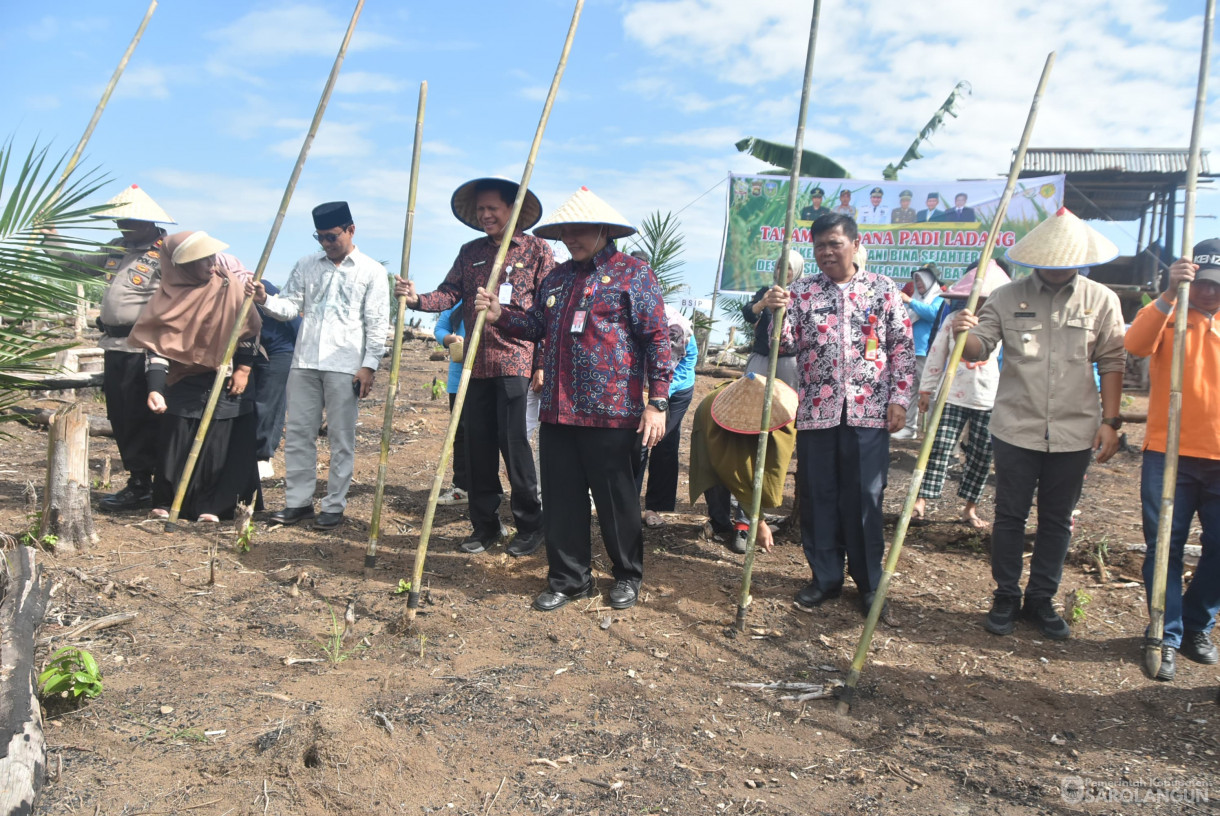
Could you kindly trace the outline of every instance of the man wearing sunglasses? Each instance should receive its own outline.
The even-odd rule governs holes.
[[[353,470],[358,399],[368,395],[384,351],[389,325],[389,283],[385,267],[358,250],[354,243],[355,226],[347,202],[329,202],[313,209],[315,237],[323,250],[298,260],[279,295],[268,295],[262,283],[247,283],[247,292],[269,317],[286,322],[300,315],[302,319],[287,385],[288,418],[285,430],[285,509],[272,514],[272,522],[289,525],[314,517],[313,499],[316,486],[317,434],[326,413],[330,454],[328,489],[313,526],[318,529],[336,528],[342,521]]]

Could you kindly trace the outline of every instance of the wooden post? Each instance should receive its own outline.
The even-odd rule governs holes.
[[[46,775],[46,746],[34,667],[35,649],[35,633],[43,618],[49,595],[35,562],[36,552],[32,547],[20,546],[4,554],[8,569],[0,572],[0,815],[32,814]]]
[[[90,504],[89,445],[89,422],[83,404],[78,402],[57,412],[49,421],[47,468],[42,516],[39,531],[39,539],[51,535],[57,538],[55,548],[64,551],[72,551],[89,547],[98,540],[94,530]]]

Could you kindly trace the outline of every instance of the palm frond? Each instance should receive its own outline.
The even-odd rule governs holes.
[[[663,213],[655,211],[647,216],[640,225],[637,243],[646,255],[667,300],[685,286],[678,276],[678,271],[684,263],[680,257],[683,251],[684,239],[681,233],[681,224],[672,212]]]
[[[910,162],[922,158],[918,150],[922,143],[928,140],[930,136],[945,125],[947,116],[959,117],[960,104],[964,98],[972,93],[972,88],[969,82],[961,81],[955,87],[946,100],[925,125],[897,165],[890,164],[882,171],[884,179],[897,181],[899,172]]]
[[[791,172],[795,147],[752,137],[748,137],[737,142],[734,146],[741,152],[745,152],[767,163]],[[850,174],[843,166],[826,156],[809,150],[802,150],[800,176],[822,178],[851,178]]]

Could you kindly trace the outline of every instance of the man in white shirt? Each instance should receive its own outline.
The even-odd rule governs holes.
[[[328,202],[313,209],[315,236],[323,250],[298,260],[279,295],[268,296],[262,284],[247,284],[247,290],[268,316],[284,321],[303,316],[287,386],[289,413],[284,435],[286,508],[271,515],[271,521],[288,525],[314,517],[313,498],[316,486],[317,434],[326,410],[330,455],[328,488],[313,526],[318,529],[336,528],[342,521],[353,470],[358,399],[369,395],[384,349],[389,326],[389,278],[384,266],[358,251],[354,242],[355,227],[347,202]]]
[[[857,219],[857,224],[890,224],[890,208],[882,204],[884,192],[881,187],[874,187],[870,192],[870,205],[859,207]]]

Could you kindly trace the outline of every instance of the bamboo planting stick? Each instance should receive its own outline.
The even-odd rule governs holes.
[[[453,445],[486,316],[486,312],[478,312],[474,325],[469,332],[462,372],[449,423],[427,505],[415,559],[405,618],[406,627],[413,624],[419,605],[420,589],[435,512]],[[492,289],[507,255],[532,174],[534,164],[567,62],[585,0],[576,0],[574,11],[556,70],[548,92],[509,219],[504,231],[504,236],[491,268],[486,288]]]
[[[1189,282],[1182,282],[1178,287],[1175,304],[1174,331],[1170,371],[1170,387],[1166,447],[1164,460],[1162,494],[1155,547],[1153,584],[1149,604],[1150,622],[1145,644],[1145,666],[1149,676],[1155,678],[1161,668],[1167,577],[1178,469],[1181,427],[1182,387],[1190,287]],[[1193,259],[1193,238],[1197,180],[1200,162],[1201,136],[1206,99],[1206,88],[1216,0],[1207,0],[1203,30],[1203,38],[1191,135],[1186,183],[1181,257]]]
[[[891,579],[894,573],[936,436],[949,392],[965,347],[967,331],[957,335],[943,376],[943,380],[912,475],[907,497],[883,566],[883,572],[848,674],[837,704],[837,713],[846,714],[850,709],[857,684],[865,663],[873,634],[885,604]],[[1055,59],[1055,52],[1051,52],[1047,58],[1028,114],[1023,133],[1013,159],[1005,188],[980,255],[973,285],[965,308],[974,311],[980,296],[998,237],[1022,167],[1039,108]]]
[[[739,631],[745,631],[747,608],[751,600],[750,587],[755,556],[758,527],[761,522],[761,503],[773,399],[782,327],[786,310],[778,307],[772,316],[768,371],[755,464],[749,528],[735,624]],[[792,167],[790,175],[784,235],[775,271],[775,285],[787,287],[788,259],[794,226],[804,138],[820,14],[821,0],[814,0],[796,134]]]
[[[358,0],[306,135],[254,274],[253,280],[258,283],[262,278],[308,153],[318,130],[365,1]],[[246,296],[238,314],[201,419],[198,430],[178,482],[175,496],[165,527],[166,532],[174,531],[184,499],[207,433],[248,313],[252,305],[252,296]]]
[[[364,564],[366,570],[375,569],[386,478],[396,398],[398,391],[406,307],[406,295],[397,298],[397,312],[382,432],[379,465],[370,524],[370,533]],[[409,279],[410,252],[412,243],[418,179],[427,90],[427,81],[420,84],[410,175],[408,201],[404,232],[404,240],[400,265],[400,277]]]

